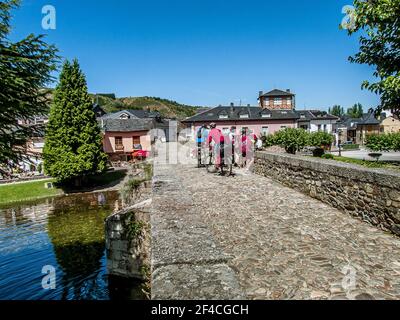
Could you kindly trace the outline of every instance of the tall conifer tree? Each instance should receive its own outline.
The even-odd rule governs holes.
[[[43,155],[44,159],[44,164],[46,173],[57,179],[61,183],[68,184],[75,182],[76,185],[80,185],[83,179],[89,175],[104,171],[106,164],[106,156],[102,149],[102,140],[99,126],[96,120],[95,114],[92,108],[92,102],[88,92],[87,85],[85,77],[80,68],[78,61],[74,60],[72,64],[67,61],[63,64],[63,69],[60,75],[60,81],[55,91],[54,98],[51,108],[49,122],[47,127],[44,151]]]

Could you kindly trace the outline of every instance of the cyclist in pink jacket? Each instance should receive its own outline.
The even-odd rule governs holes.
[[[208,136],[208,140],[207,140],[210,151],[214,153],[216,161],[215,164],[217,169],[221,164],[221,151],[223,151],[225,138],[220,129],[216,128],[216,124],[211,122],[210,127],[211,129]]]

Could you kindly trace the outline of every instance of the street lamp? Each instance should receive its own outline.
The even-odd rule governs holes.
[[[341,154],[341,141],[342,129],[338,129],[338,141],[339,153],[339,157],[343,156]]]

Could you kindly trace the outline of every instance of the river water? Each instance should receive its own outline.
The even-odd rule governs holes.
[[[104,219],[121,205],[118,192],[108,192],[72,195],[52,198],[31,203],[14,205],[10,207],[0,208],[0,300],[102,300],[145,299],[142,289],[142,283],[109,276],[106,269]]]

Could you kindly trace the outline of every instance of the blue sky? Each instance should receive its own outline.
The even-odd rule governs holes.
[[[47,34],[47,41],[56,44],[62,57],[70,59],[77,57],[86,75],[90,92],[111,92],[121,96],[157,96],[188,104],[212,106],[231,103],[256,104],[258,92],[276,88],[285,89],[289,88],[297,94],[297,109],[310,108],[326,109],[336,103],[346,108],[359,101],[367,108],[378,105],[380,99],[374,94],[361,90],[361,81],[372,78],[372,68],[348,63],[347,58],[358,50],[358,37],[350,37],[338,27],[343,17],[342,6],[351,4],[351,0],[289,0],[277,1],[229,0],[171,0],[167,1],[107,0],[23,0],[21,8],[14,12],[12,39],[16,40],[30,33]],[[45,30],[41,29],[42,7],[49,4],[57,9],[57,30]]]

